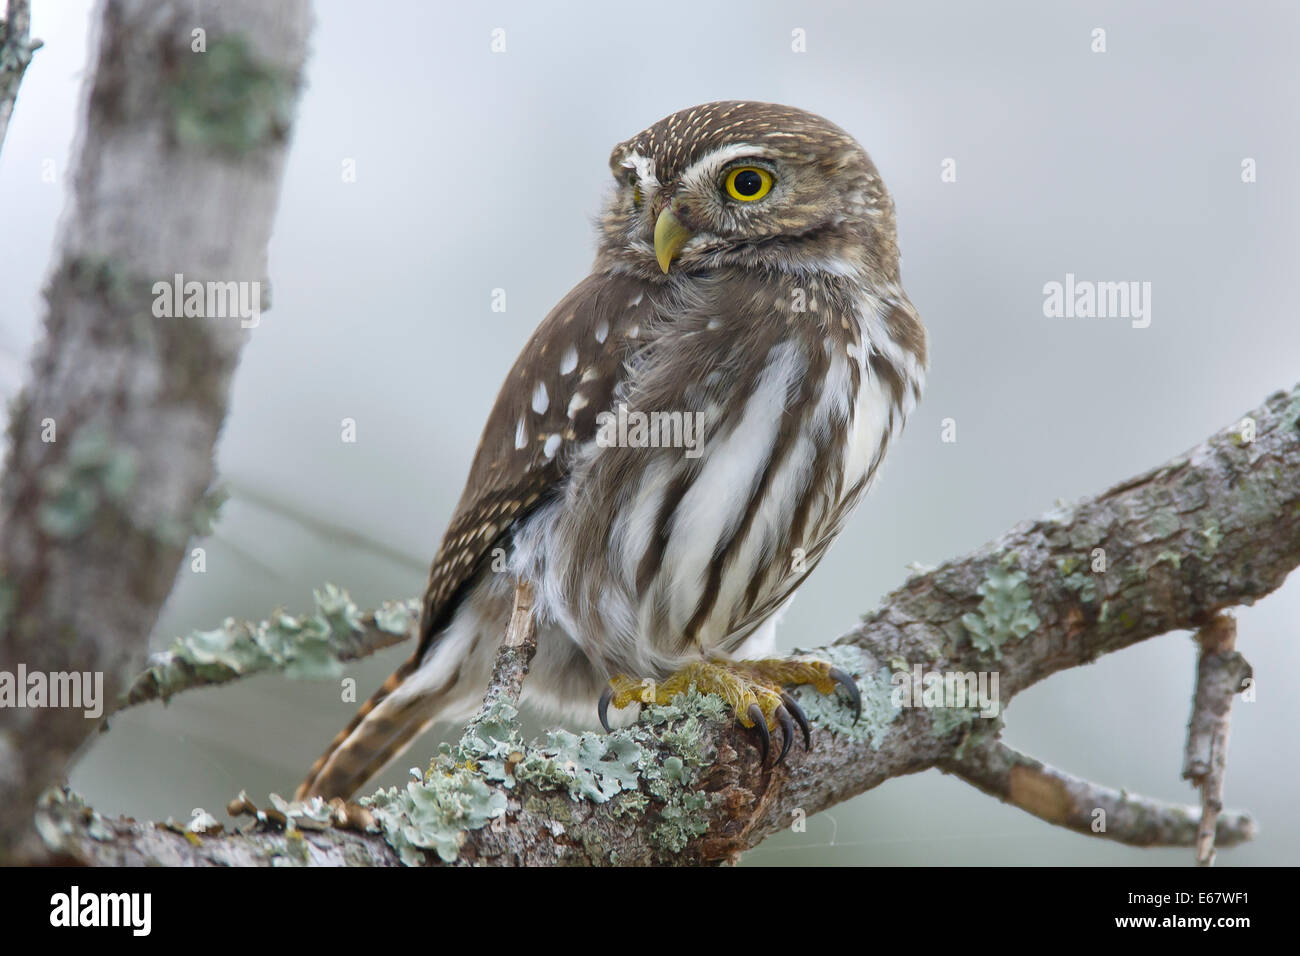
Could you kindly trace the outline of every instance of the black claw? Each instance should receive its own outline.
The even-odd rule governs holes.
[[[759,733],[761,748],[761,764],[766,766],[770,750],[770,735],[766,721],[758,704],[750,704],[747,714],[754,724]]]
[[[775,715],[781,726],[783,733],[783,740],[780,752],[776,759],[775,763],[780,764],[786,756],[791,746],[794,736],[794,723],[790,714],[783,704],[775,709]]]
[[[831,679],[842,686],[848,692],[854,711],[854,724],[861,716],[861,695],[857,684],[848,674],[837,668],[831,668],[828,675]]]
[[[606,688],[601,694],[598,705],[598,715],[602,726],[607,733],[611,732],[611,728],[608,720],[608,708],[614,693],[613,686]]]
[[[806,750],[811,749],[811,728],[806,715],[796,701],[790,694],[783,692],[782,697],[784,706],[798,723],[803,735]]]

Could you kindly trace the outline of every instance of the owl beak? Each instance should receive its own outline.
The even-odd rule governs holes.
[[[673,212],[671,207],[665,207],[656,220],[654,235],[654,245],[656,257],[663,273],[668,274],[671,264],[687,241],[693,236],[693,232],[685,227]]]

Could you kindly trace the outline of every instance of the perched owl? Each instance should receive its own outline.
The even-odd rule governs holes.
[[[808,722],[784,687],[808,683],[829,694],[839,682],[856,700],[857,686],[823,661],[762,660],[773,650],[775,620],[832,542],[871,482],[890,442],[919,398],[926,366],[926,332],[901,285],[893,203],[870,159],[855,140],[827,120],[799,109],[757,102],[716,102],[674,113],[613,149],[610,161],[616,184],[601,222],[595,267],[542,322],[511,369],[487,421],[466,485],[433,565],[424,601],[419,647],[371,698],[310,770],[297,795],[348,796],[396,756],[433,720],[467,718],[480,702],[511,611],[516,581],[532,583],[538,647],[523,697],[554,715],[606,720],[607,707],[666,700],[692,685],[726,698],[742,725],[756,728],[766,761],[771,730],[781,732],[783,758],[798,723],[807,742]]]

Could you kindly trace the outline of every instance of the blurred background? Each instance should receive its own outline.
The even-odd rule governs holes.
[[[610,147],[675,109],[727,97],[785,102],[823,114],[861,140],[897,200],[905,286],[931,331],[929,390],[868,499],[784,618],[782,647],[833,640],[906,578],[908,562],[935,564],[973,549],[1021,520],[1166,461],[1300,379],[1300,124],[1300,9],[1290,2],[1181,3],[1177,7],[1120,3],[725,3],[661,0],[651,14],[610,4],[444,4],[318,0],[314,44],[270,254],[275,303],[246,347],[218,454],[232,496],[207,547],[207,573],[181,572],[152,642],[222,621],[309,610],[312,588],[335,581],[363,607],[419,593],[499,383],[536,323],[588,271],[594,252],[592,222],[609,187]],[[86,754],[70,781],[102,812],[184,820],[200,805],[217,814],[242,787],[260,804],[271,790],[285,795],[354,710],[334,685],[263,677],[124,712]],[[1137,850],[1059,830],[934,771],[890,782],[766,842],[745,858],[751,864],[1191,864],[1191,850]],[[1180,773],[1195,661],[1193,641],[1180,632],[1049,679],[1011,702],[1005,737],[1013,745],[1077,775],[1158,798],[1194,801]],[[25,77],[0,164],[0,395],[19,389],[43,310],[40,295],[66,194],[92,5],[78,0],[36,0],[31,33],[45,41]],[[1300,696],[1286,689],[1300,662],[1300,576],[1239,616],[1239,646],[1256,668],[1258,702],[1235,707],[1225,799],[1258,816],[1259,840],[1219,854],[1219,865],[1300,863],[1299,782],[1293,760]],[[1042,286],[1070,272],[1081,279],[1151,282],[1151,321],[1044,318]],[[410,650],[402,647],[348,668],[363,699]],[[436,747],[437,734],[419,742],[382,782],[399,782]],[[356,419],[357,443],[340,441],[341,419]],[[506,290],[507,311],[491,311],[492,290]],[[943,419],[955,420],[957,442],[941,442]],[[1245,159],[1255,160],[1257,182],[1242,182]],[[956,181],[942,181],[945,160],[955,161]]]

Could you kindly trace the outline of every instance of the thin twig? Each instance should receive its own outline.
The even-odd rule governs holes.
[[[1134,846],[1188,847],[1196,844],[1200,814],[1195,806],[1167,803],[1087,781],[1045,764],[1018,751],[997,739],[969,743],[960,756],[939,763],[940,769],[961,778],[983,792],[1022,809],[1046,821],[1078,832]],[[1218,837],[1223,846],[1233,846],[1252,838],[1255,827],[1253,819],[1246,813],[1230,810],[1217,819]]]
[[[531,583],[521,580],[515,584],[514,603],[511,617],[494,665],[480,716],[496,702],[504,701],[514,706],[518,705],[524,680],[537,648],[536,628],[533,613],[534,596]]]
[[[1199,866],[1210,866],[1214,863],[1217,825],[1223,807],[1222,799],[1232,700],[1252,675],[1251,667],[1235,649],[1236,621],[1231,615],[1221,613],[1215,616],[1198,631],[1197,638],[1200,648],[1192,712],[1189,722],[1183,776],[1201,790],[1201,815],[1195,841],[1196,861]]]

